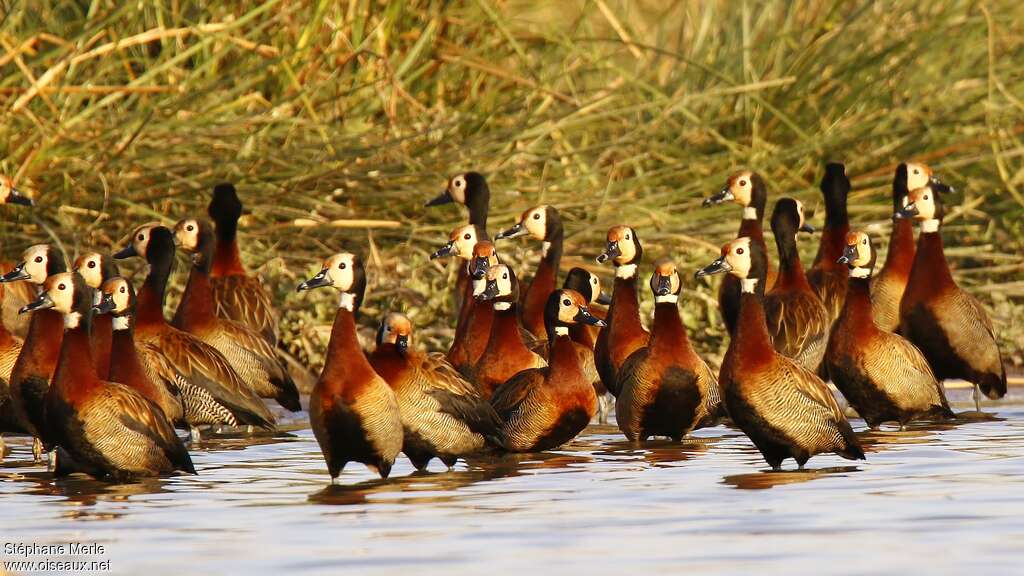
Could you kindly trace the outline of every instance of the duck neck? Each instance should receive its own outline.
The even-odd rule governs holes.
[[[24,362],[25,373],[36,374],[44,374],[48,377],[52,375],[57,362],[62,346],[64,323],[62,314],[50,309],[33,311],[18,363],[20,365]]]
[[[499,353],[504,354],[530,352],[524,343],[519,327],[517,304],[504,302],[510,306],[506,308],[494,308],[494,314],[487,346],[489,354]]]
[[[809,287],[801,261],[796,241],[796,232],[792,230],[784,230],[774,235],[779,255],[779,273],[775,285],[781,287],[792,288]]]
[[[328,345],[322,380],[329,383],[337,383],[344,382],[346,376],[357,372],[372,373],[372,369],[367,360],[358,341],[355,319],[355,312],[343,306],[338,308],[332,328],[331,336]]]
[[[191,331],[214,324],[217,320],[209,274],[206,267],[197,264],[192,266],[186,286],[173,320],[175,325],[186,331]]]
[[[730,353],[737,354],[742,361],[763,362],[772,360],[774,353],[774,348],[767,330],[766,319],[763,304],[763,297],[760,293],[744,291],[741,295],[739,316],[737,322],[735,332],[729,348]]]
[[[617,330],[625,326],[640,326],[639,306],[637,288],[637,283],[634,266],[634,273],[627,277],[616,276],[614,283],[611,308],[610,307],[609,329]]]
[[[870,295],[870,276],[866,271],[860,276],[851,275],[849,279],[846,297],[843,310],[840,316],[840,322],[846,322],[852,325],[862,326],[873,323],[873,319]]]
[[[822,233],[818,254],[815,260],[825,269],[837,269],[847,267],[836,262],[842,256],[846,246],[846,238],[849,232],[849,225],[845,218],[846,213],[844,204],[841,222],[837,217],[833,217],[833,223],[829,225],[829,216],[826,217],[826,223]]]
[[[922,231],[919,236],[916,254],[911,273],[911,278],[917,278],[922,286],[928,285],[932,291],[943,287],[956,285],[944,254],[944,247],[941,235],[937,230],[933,232]]]
[[[548,368],[549,374],[557,374],[558,378],[548,378],[549,382],[570,384],[584,378],[579,362],[579,356],[575,349],[575,345],[567,333],[563,334],[549,334],[550,344],[548,358]]]
[[[476,193],[471,195],[466,204],[469,212],[469,223],[475,226],[486,234],[490,197],[489,190],[485,185]]]
[[[680,351],[691,349],[691,345],[689,341],[678,310],[677,302],[660,302],[655,305],[654,319],[652,326],[649,346],[653,354],[678,355]]]
[[[555,278],[559,269],[561,258],[563,253],[564,233],[564,229],[560,223],[547,234],[543,244],[541,266],[550,271],[553,291]],[[538,269],[538,274],[540,273],[540,269]]]
[[[167,283],[173,264],[173,258],[167,258],[160,262],[152,264],[148,275],[138,295],[136,313],[136,325],[141,326],[155,326],[165,324],[166,320],[163,314],[163,307]]]
[[[62,322],[67,327],[64,331],[56,370],[53,377],[53,382],[58,388],[62,388],[67,396],[74,396],[75,390],[84,390],[99,382],[92,354],[91,339],[91,312],[78,313],[76,318],[69,314],[62,317]]]
[[[738,230],[737,237],[749,237],[753,240],[763,245],[764,239],[762,223],[763,217],[763,208],[759,210],[755,209],[751,212],[752,207],[749,206],[744,209],[744,216]]]
[[[894,217],[892,233],[890,242],[884,265],[885,270],[900,274],[905,278],[909,275],[915,256],[915,249],[913,225],[911,219]]]
[[[126,384],[130,384],[144,377],[148,378],[137,354],[134,338],[134,331],[128,316],[113,318],[113,323],[117,325],[113,332],[111,339],[111,356],[119,358],[117,362],[111,362],[108,380]]]

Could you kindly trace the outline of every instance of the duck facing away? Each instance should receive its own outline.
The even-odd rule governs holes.
[[[760,174],[745,169],[730,176],[722,190],[704,200],[703,205],[708,206],[729,202],[733,202],[743,207],[742,218],[737,237],[749,237],[767,252],[762,225],[767,203],[767,186]],[[740,283],[736,278],[726,275],[719,288],[718,299],[720,311],[728,332],[731,334],[738,316],[740,293]],[[774,283],[774,273],[769,263],[767,291]]]
[[[135,337],[138,343],[155,347],[187,381],[206,390],[217,403],[231,411],[238,424],[273,429],[274,417],[261,400],[238,375],[220,352],[194,336],[170,325],[166,320],[163,309],[167,283],[173,267],[175,250],[173,234],[167,227],[148,224],[135,228],[128,246],[114,255],[115,259],[142,256],[149,265],[149,272],[138,294],[135,316]]]
[[[616,417],[619,428],[630,441],[644,441],[651,436],[667,436],[677,442],[695,428],[714,423],[720,408],[720,397],[717,378],[692,347],[678,311],[678,300],[681,289],[681,280],[674,264],[666,259],[657,263],[650,284],[656,303],[649,344],[635,352],[625,361],[619,375],[619,395],[616,400]]]
[[[831,323],[828,312],[806,279],[797,247],[797,231],[814,231],[805,223],[803,205],[797,199],[783,198],[776,202],[772,215],[771,224],[779,255],[779,272],[775,283],[765,296],[764,303],[769,333],[776,350],[785,356],[792,358],[805,369],[817,371],[824,356]]]
[[[909,202],[909,192],[933,182],[941,183],[926,164],[913,162],[900,164],[896,170],[892,186],[893,215],[892,220],[892,232],[884,264],[878,274],[873,275],[871,286],[871,296],[873,315],[876,326],[880,329],[891,332],[898,331],[900,322],[900,305],[912,268],[916,250],[912,219],[900,217],[899,213]]]
[[[607,390],[614,396],[618,395],[618,373],[622,365],[633,352],[647,344],[649,333],[643,328],[640,318],[637,279],[637,267],[642,258],[642,245],[634,230],[627,226],[614,226],[608,231],[606,249],[597,259],[598,264],[610,260],[615,267],[615,277],[612,297],[607,316],[607,327],[601,330],[595,343],[594,356],[598,373]]]
[[[850,277],[844,307],[832,330],[826,359],[832,380],[850,404],[873,429],[884,422],[895,421],[902,427],[909,421],[917,419],[953,418],[941,384],[937,381],[923,354],[905,338],[877,327],[873,319],[869,285],[876,255],[868,235],[862,232],[851,232],[848,236],[846,250],[839,262],[848,265]]]
[[[175,226],[176,241],[185,252],[192,254],[192,266],[187,284],[173,321],[174,326],[194,335],[224,355],[236,372],[259,397],[276,399],[279,404],[293,412],[301,411],[301,406],[298,389],[273,349],[259,333],[245,324],[217,316],[210,275],[214,257],[216,241],[212,224],[206,220],[184,219]]]
[[[768,333],[763,304],[764,285],[766,274],[766,257],[761,246],[750,238],[739,238],[726,244],[719,259],[697,272],[697,277],[726,271],[742,280],[739,317],[719,374],[722,398],[734,423],[749,437],[772,468],[779,471],[783,459],[793,457],[801,468],[812,455],[833,452],[847,459],[865,459],[864,452],[832,393],[820,378],[775,350]]]
[[[516,225],[498,234],[495,239],[512,238],[528,235],[542,242],[542,254],[541,261],[521,300],[523,325],[534,337],[541,338],[546,337],[544,322],[544,311],[548,297],[557,287],[557,280],[563,248],[564,230],[558,210],[552,206],[542,205],[525,211]]]
[[[910,192],[910,203],[901,210],[901,217],[913,218],[921,223],[916,255],[900,307],[901,333],[921,350],[939,380],[962,379],[975,384],[975,408],[980,411],[980,392],[993,399],[1002,398],[1007,392],[1007,379],[991,321],[980,303],[956,284],[945,257],[940,228],[944,213],[942,192],[950,190],[943,185],[933,184]]]
[[[361,462],[384,479],[388,477],[395,459],[402,448],[404,435],[398,403],[394,392],[371,366],[358,342],[355,320],[365,292],[366,280],[361,260],[352,253],[338,253],[326,259],[320,272],[297,287],[299,291],[331,286],[340,293],[340,303],[334,320],[323,369],[311,393],[309,404],[310,423],[328,467],[333,482],[349,461]]]
[[[808,280],[817,293],[829,314],[830,322],[834,322],[842,308],[848,277],[848,270],[837,262],[845,250],[846,236],[849,231],[849,224],[847,210],[847,198],[851,185],[845,171],[845,166],[840,163],[828,163],[825,168],[825,173],[820,184],[820,188],[823,194],[826,215],[818,250],[811,269],[807,275]]]
[[[519,294],[518,283],[512,270],[507,266],[500,264],[489,268],[485,290],[475,298],[488,302],[493,306],[493,318],[485,350],[467,377],[476,387],[484,398],[490,399],[497,388],[521,370],[546,366],[545,359],[530,349],[525,342],[520,328],[518,308]]]
[[[461,377],[441,354],[423,354],[412,349],[413,326],[410,320],[402,314],[393,313],[384,318],[378,331],[376,348],[369,358],[371,366],[389,385],[395,393],[404,432],[404,437],[402,450],[418,470],[425,470],[431,459],[437,457],[449,468],[454,466],[458,458],[480,452],[489,441],[500,447],[500,421],[494,410],[472,385]]]
[[[602,326],[604,322],[591,315],[582,296],[572,290],[558,289],[549,296],[545,314],[549,344],[548,367],[522,370],[499,387],[491,398],[491,403],[503,423],[502,432],[506,449],[515,452],[537,452],[556,448],[570,441],[582,432],[596,412],[596,398],[593,387],[582,371],[576,346],[567,333],[570,326],[578,322]]]
[[[241,259],[237,236],[238,222],[244,208],[232,183],[222,183],[214,187],[213,196],[208,206],[208,215],[216,224],[216,247],[210,272],[210,285],[217,316],[244,324],[259,333],[271,347],[276,347],[278,339],[278,317],[269,294],[259,277],[248,274]]]
[[[93,300],[92,290],[77,273],[65,272],[48,278],[38,299],[27,307],[35,310],[52,309],[63,315],[65,333],[52,385],[46,394],[46,417],[53,443],[71,456],[76,470],[84,471],[94,477],[123,481],[138,477],[168,474],[178,470],[195,474],[195,469],[187,451],[162,410],[155,404],[136,391],[124,385],[100,380],[92,360],[92,344],[89,333]]]

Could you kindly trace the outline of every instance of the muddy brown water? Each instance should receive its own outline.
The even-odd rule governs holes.
[[[110,573],[123,574],[378,574],[441,573],[452,575],[530,571],[537,573],[619,574],[636,572],[748,574],[754,571],[809,573],[1020,573],[1024,548],[1024,389],[1014,388],[1006,399],[983,406],[999,419],[866,432],[862,420],[851,421],[868,449],[868,461],[853,463],[834,456],[815,456],[804,471],[771,472],[742,433],[725,427],[702,430],[681,445],[659,440],[639,447],[625,442],[614,426],[593,426],[564,449],[540,454],[473,459],[449,472],[436,460],[427,474],[413,474],[408,461],[401,457],[388,481],[378,481],[361,465],[350,465],[333,487],[303,413],[290,423],[290,433],[264,438],[209,438],[192,449],[199,476],[182,476],[114,486],[78,477],[54,481],[41,465],[33,464],[27,440],[8,437],[10,453],[0,467],[0,557],[5,561],[46,558],[9,547],[18,543],[42,545],[100,544],[104,551],[74,558],[109,560]],[[972,409],[966,390],[949,391],[956,411]]]

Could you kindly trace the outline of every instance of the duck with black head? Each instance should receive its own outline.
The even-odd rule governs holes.
[[[190,456],[162,410],[131,387],[99,379],[92,357],[91,324],[94,293],[78,273],[64,272],[48,277],[37,300],[26,306],[27,311],[51,310],[61,315],[64,334],[52,383],[45,397],[46,423],[51,442],[65,451],[75,463],[74,469],[86,472],[96,478],[107,478],[121,482],[140,477],[168,474],[178,470],[196,474]]]
[[[893,208],[891,236],[884,264],[878,274],[873,275],[871,286],[871,296],[873,315],[876,326],[880,329],[892,332],[899,330],[900,316],[900,305],[912,268],[916,250],[912,219],[900,217],[899,213],[909,202],[909,191],[934,183],[942,184],[929,166],[919,162],[901,163],[896,169],[892,185],[892,196]]]
[[[490,302],[474,297],[468,304],[468,311],[463,319],[457,324],[455,334],[447,356],[448,361],[464,376],[469,375],[486,348],[494,314],[494,310]],[[472,296],[482,294],[486,287],[488,267],[495,266],[500,262],[493,243],[487,240],[480,240],[473,246],[472,257],[467,264],[466,274],[470,279]]]
[[[309,403],[310,423],[326,462],[333,482],[349,461],[361,462],[384,478],[388,477],[395,459],[402,448],[404,435],[397,399],[394,392],[369,363],[358,341],[355,322],[365,294],[366,278],[362,260],[352,253],[342,252],[328,257],[317,274],[299,285],[297,290],[302,291],[329,286],[340,292],[340,299],[325,357],[324,367],[311,393]]]
[[[63,319],[61,314],[52,310],[42,309],[32,313],[27,334],[21,351],[14,365],[9,382],[9,414],[17,428],[11,431],[28,433],[34,437],[33,452],[36,460],[40,461],[44,447],[49,451],[45,415],[45,397],[58,360],[63,332]],[[22,281],[35,287],[37,295],[47,277],[66,271],[66,263],[64,257],[54,246],[39,243],[24,250],[22,261],[9,272],[0,277],[0,283]],[[23,306],[21,313],[27,311]]]
[[[775,283],[765,297],[764,305],[768,327],[775,349],[780,353],[793,359],[805,369],[817,371],[824,356],[831,323],[827,310],[806,279],[797,247],[798,231],[810,232],[814,231],[805,221],[803,205],[800,201],[790,198],[782,198],[776,202],[771,219],[771,225],[779,255],[779,272]]]
[[[278,339],[278,318],[270,295],[259,277],[248,273],[242,261],[237,237],[238,223],[243,211],[243,206],[233,185],[229,183],[216,184],[207,212],[215,224],[216,246],[210,271],[210,283],[216,314],[220,317],[243,323],[259,333],[271,347],[276,347]]]
[[[519,288],[516,276],[511,268],[502,263],[488,268],[486,283],[483,292],[475,296],[478,300],[488,302],[493,308],[493,320],[485,349],[474,367],[467,375],[467,379],[474,383],[482,396],[489,399],[497,387],[522,370],[546,366],[544,358],[530,349],[524,340],[520,329],[519,316]]]
[[[297,387],[271,345],[255,330],[246,324],[217,316],[210,275],[213,263],[216,241],[212,223],[204,219],[190,219],[178,221],[174,229],[176,242],[184,252],[192,255],[192,265],[188,280],[172,323],[176,327],[192,334],[221,353],[250,388],[263,398],[272,398],[288,410],[295,412],[302,410]]]
[[[721,257],[697,272],[696,277],[719,273],[729,273],[742,281],[739,316],[719,373],[719,382],[723,401],[733,422],[748,436],[773,470],[779,470],[784,459],[793,457],[801,468],[815,454],[833,452],[847,459],[865,459],[863,449],[829,388],[818,376],[775,350],[768,332],[763,302],[767,263],[763,247],[749,238],[738,238],[723,246]]]
[[[160,350],[151,344],[136,342],[134,337],[136,301],[136,293],[130,282],[123,278],[116,276],[105,281],[101,286],[99,302],[94,308],[97,316],[110,315],[113,331],[110,355],[118,360],[111,363],[108,380],[129,386],[158,405],[173,424],[189,428],[191,441],[196,442],[200,440],[198,427],[203,425],[224,426],[237,426],[238,422],[230,410],[216,401],[208,391],[192,383],[179,372]]]
[[[458,263],[455,292],[457,313],[456,330],[466,322],[472,309],[473,295],[473,279],[468,264],[472,261],[476,244],[482,240],[486,240],[486,236],[481,229],[471,223],[457,227],[450,232],[448,242],[429,256],[431,260],[450,257],[454,257]]]
[[[515,452],[534,452],[554,449],[570,441],[583,431],[596,412],[596,396],[580,365],[578,347],[569,336],[569,327],[579,322],[601,326],[605,323],[590,314],[583,296],[572,290],[558,289],[549,296],[545,315],[549,350],[547,367],[522,370],[496,389],[490,401],[503,423],[502,430],[506,449]]]
[[[848,234],[846,248],[839,262],[848,266],[850,275],[844,307],[832,330],[826,360],[832,381],[859,415],[874,429],[888,421],[897,422],[901,428],[911,420],[953,418],[943,388],[936,378],[923,354],[911,343],[901,336],[878,328],[873,319],[870,297],[871,274],[875,264],[876,253],[867,233],[855,231]]]
[[[599,331],[596,326],[578,322],[569,327],[570,338],[586,352],[581,357],[581,364],[587,379],[593,383],[598,400],[597,419],[600,424],[607,424],[607,416],[614,404],[598,373],[593,352]],[[604,307],[611,303],[611,297],[602,291],[599,276],[583,268],[573,267],[567,274],[562,288],[576,291],[583,296],[592,315],[602,320],[606,319],[607,311]]]
[[[521,216],[518,223],[497,235],[495,239],[514,238],[527,235],[542,242],[542,253],[541,260],[534,275],[521,299],[522,308],[522,324],[534,337],[545,338],[544,310],[548,296],[557,288],[557,280],[563,248],[564,230],[561,218],[557,209],[552,206],[543,205],[526,210]]]
[[[619,393],[616,403],[616,420],[621,431],[630,441],[645,441],[652,436],[666,436],[677,442],[696,428],[717,423],[721,403],[717,378],[691,345],[678,310],[678,301],[682,288],[682,281],[673,262],[660,259],[650,280],[650,286],[655,298],[655,310],[649,343],[629,356],[619,374]]]
[[[98,291],[104,282],[109,279],[119,275],[116,265],[110,256],[96,252],[86,252],[77,257],[72,266],[72,271],[79,273],[83,278],[88,286],[94,290]],[[93,318],[91,337],[93,341],[93,359],[97,367],[99,379],[107,379],[110,371],[112,330],[112,317],[108,315],[98,315]]]
[[[749,170],[742,170],[728,177],[725,185],[720,191],[704,200],[703,205],[710,206],[730,202],[740,205],[743,209],[741,223],[736,237],[749,237],[767,251],[762,224],[766,208],[768,192],[766,182],[760,174]],[[719,288],[718,299],[721,315],[728,331],[732,332],[738,315],[740,295],[740,282],[731,276],[725,276]],[[768,266],[766,290],[774,285],[775,273],[769,260]]]
[[[847,198],[852,186],[842,163],[826,163],[825,173],[820,184],[820,188],[824,198],[825,212],[825,221],[819,244],[819,248],[811,268],[807,274],[807,278],[829,313],[830,323],[834,322],[842,308],[848,280],[848,271],[846,267],[837,263],[838,258],[842,256],[845,246],[846,236],[849,231],[849,223],[847,211]]]
[[[392,312],[383,319],[378,330],[375,350],[369,356],[370,365],[390,385],[396,396],[404,432],[403,451],[418,470],[425,470],[431,459],[437,457],[451,469],[460,458],[480,452],[488,443],[500,447],[503,443],[500,436],[501,422],[491,406],[472,385],[460,376],[441,354],[427,354],[416,351],[413,340],[413,325],[407,316]]]
[[[921,227],[913,266],[900,306],[900,332],[923,352],[938,379],[963,379],[975,385],[974,397],[976,409],[980,411],[981,393],[992,399],[1004,397],[1007,391],[1007,378],[991,320],[979,301],[959,287],[953,277],[946,259],[940,229],[945,213],[943,197],[952,190],[941,184],[933,183],[909,192],[909,202],[900,212],[901,217],[917,219]]]
[[[169,324],[164,315],[163,309],[167,285],[174,263],[175,246],[173,233],[166,227],[154,224],[143,224],[133,231],[129,245],[114,255],[115,260],[139,255],[147,261],[150,269],[138,294],[135,316],[135,336],[138,342],[156,347],[189,382],[204,389],[222,406],[229,409],[239,425],[256,426],[270,430],[274,429],[274,418],[263,402],[234,370],[226,358],[217,350],[196,337]]]
[[[637,279],[637,269],[643,254],[642,245],[633,228],[621,225],[610,228],[607,234],[605,251],[596,258],[599,264],[610,260],[615,268],[615,277],[612,297],[607,316],[607,327],[601,330],[595,343],[594,356],[598,373],[607,390],[614,396],[618,396],[618,372],[628,356],[648,343],[649,333],[644,329],[640,318]]]

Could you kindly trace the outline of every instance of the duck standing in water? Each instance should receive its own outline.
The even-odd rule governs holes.
[[[909,197],[910,202],[900,212],[901,217],[912,218],[921,223],[916,255],[900,307],[901,333],[921,350],[939,380],[963,379],[975,385],[974,397],[976,409],[980,412],[980,392],[993,399],[1003,398],[1007,391],[1007,378],[991,321],[980,302],[960,288],[952,277],[945,255],[940,229],[944,214],[942,194],[951,190],[940,183],[912,190]]]
[[[388,477],[395,459],[403,446],[403,428],[396,396],[385,380],[378,375],[368,361],[358,342],[355,320],[364,296],[366,279],[361,259],[351,253],[341,252],[326,259],[320,272],[298,286],[298,292],[323,287],[333,287],[341,294],[327,349],[324,367],[311,393],[309,404],[310,423],[326,462],[333,482],[349,461],[361,462],[384,479]]]
[[[545,205],[532,208],[523,213],[518,223],[511,228],[498,234],[495,239],[512,238],[528,235],[542,242],[542,256],[541,261],[521,300],[523,325],[533,336],[541,339],[545,337],[544,312],[548,296],[557,288],[557,280],[563,248],[564,230],[557,208]]]
[[[490,302],[475,297],[484,292],[487,282],[487,272],[491,266],[496,266],[499,262],[493,243],[487,240],[481,240],[474,244],[472,258],[468,263],[466,272],[471,280],[473,298],[468,304],[468,311],[464,319],[456,327],[454,338],[447,354],[447,359],[463,377],[468,377],[486,348],[494,315],[494,310]]]
[[[106,280],[118,276],[117,266],[111,257],[97,252],[86,252],[77,257],[72,266],[72,271],[80,274],[90,288],[98,291]],[[111,355],[112,327],[112,316],[102,314],[94,316],[92,324],[93,359],[97,367],[99,379],[108,379],[110,370]]]
[[[0,286],[0,322],[12,335],[22,338],[26,336],[30,319],[19,313],[20,308],[36,298],[35,287],[29,283],[16,283]],[[15,187],[12,178],[0,175],[0,204],[9,204],[23,206],[34,206],[33,200]],[[10,262],[0,262],[0,275],[9,273],[14,267]],[[2,415],[0,415],[0,430],[2,430]],[[2,410],[2,398],[0,398],[0,410]]]
[[[168,474],[178,470],[195,474],[195,469],[187,451],[162,410],[155,404],[128,386],[99,380],[92,358],[92,344],[89,332],[94,300],[92,292],[79,274],[65,272],[48,277],[38,299],[26,307],[28,311],[51,309],[63,315],[64,331],[60,353],[52,384],[46,394],[46,414],[48,433],[53,443],[68,453],[74,462],[74,468],[88,473],[94,477],[125,481],[138,477]]]
[[[678,300],[682,285],[680,277],[672,261],[662,260],[657,263],[649,284],[655,297],[655,310],[649,343],[632,354],[625,362],[619,374],[619,395],[616,400],[616,417],[619,428],[630,441],[644,441],[651,436],[667,436],[678,442],[693,429],[716,422],[720,407],[720,396],[717,378],[690,344],[678,310]]]
[[[501,422],[491,406],[470,383],[463,379],[441,354],[426,354],[416,351],[412,346],[413,327],[411,321],[403,314],[391,313],[384,318],[378,330],[376,348],[369,358],[370,365],[389,385],[395,393],[404,430],[403,451],[418,470],[425,470],[431,459],[437,457],[449,468],[454,466],[458,458],[480,452],[489,441],[501,447],[500,430]]]
[[[609,396],[608,392],[598,373],[593,352],[599,331],[595,325],[578,323],[571,326],[569,330],[570,338],[586,351],[580,359],[584,372],[593,385],[598,399],[597,417],[598,423],[607,424],[607,416],[614,405],[614,398]],[[602,291],[600,278],[595,274],[582,268],[574,267],[567,274],[562,288],[578,291],[584,298],[592,315],[602,320],[606,319],[607,311],[604,307],[611,303],[611,297]]]
[[[648,343],[649,333],[643,328],[640,318],[637,279],[637,269],[643,253],[642,246],[635,230],[627,226],[615,226],[608,230],[606,250],[596,258],[599,264],[610,260],[615,267],[615,277],[612,297],[607,316],[607,327],[601,330],[595,343],[594,356],[598,373],[607,390],[617,397],[618,373],[625,360],[634,352]]]
[[[515,452],[534,452],[554,449],[570,441],[582,432],[596,412],[596,395],[581,368],[576,344],[569,338],[569,326],[580,322],[601,326],[605,323],[591,315],[582,296],[575,291],[558,289],[549,296],[545,314],[549,349],[547,367],[523,370],[496,389],[491,399],[491,404],[503,422],[502,431],[506,449]]]
[[[438,206],[453,203],[461,204],[467,207],[469,213],[468,224],[474,228],[476,238],[480,240],[489,239],[487,224],[489,210],[490,192],[488,185],[484,176],[477,172],[469,172],[456,175],[449,179],[445,189],[442,193],[426,203],[426,207]],[[460,273],[457,277],[455,296],[455,308],[460,311],[460,323],[463,318],[463,310],[469,307],[472,301],[472,294],[470,279]],[[461,268],[457,271],[462,272]]]
[[[845,172],[845,166],[840,163],[827,163],[820,186],[825,202],[825,222],[819,244],[819,248],[812,267],[807,274],[807,279],[815,290],[829,314],[830,324],[837,318],[842,308],[849,274],[846,267],[836,262],[843,254],[849,229],[849,223],[847,211],[847,197],[852,186]]]
[[[812,455],[831,452],[852,460],[865,458],[863,449],[830,390],[819,377],[776,351],[768,333],[763,302],[767,263],[764,248],[750,238],[740,238],[723,245],[721,257],[696,273],[696,277],[725,272],[741,279],[740,313],[718,376],[722,397],[732,421],[751,439],[773,470],[779,470],[784,459],[793,457],[801,468]]]
[[[848,236],[846,249],[839,261],[849,267],[850,275],[844,307],[832,330],[826,360],[832,380],[850,404],[872,429],[887,421],[897,421],[901,428],[913,419],[953,418],[941,384],[937,381],[923,354],[905,338],[877,327],[873,319],[870,292],[871,273],[875,264],[876,254],[867,233],[851,232]]]

